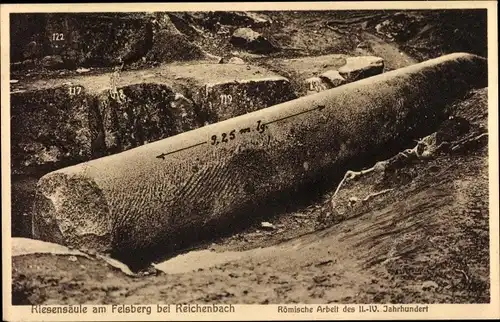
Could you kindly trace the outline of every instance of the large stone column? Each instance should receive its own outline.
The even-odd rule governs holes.
[[[242,219],[255,204],[289,189],[323,179],[329,171],[344,171],[348,163],[364,155],[374,155],[391,146],[401,145],[430,132],[445,116],[445,106],[468,92],[471,88],[487,86],[487,61],[482,57],[460,53],[445,56],[284,103],[181,134],[120,153],[49,173],[38,182],[33,225],[35,238],[83,249],[89,249],[109,253],[126,262],[141,261],[152,255],[170,251],[183,238],[190,238],[204,229]]]

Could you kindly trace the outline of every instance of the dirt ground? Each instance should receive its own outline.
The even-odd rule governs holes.
[[[330,190],[300,206],[294,205],[270,218],[262,218],[257,213],[252,225],[193,247],[177,257],[156,262],[149,270],[132,277],[101,260],[69,255],[34,254],[13,257],[13,304],[77,304],[204,303],[415,303],[489,303],[488,151],[485,142],[486,135],[455,150],[437,153],[433,159],[410,162],[394,172],[363,177],[348,184],[338,192],[346,212],[339,215],[331,200],[338,182],[332,182]],[[403,17],[386,12],[373,13],[367,12],[325,14],[294,12],[286,13],[267,13],[277,27],[255,28],[283,48],[278,53],[266,56],[237,53],[248,61],[273,70],[272,59],[329,54],[371,54],[384,58],[388,70],[403,67],[447,52],[464,51],[485,55],[481,46],[471,40],[459,42],[455,39],[469,39],[481,27],[476,24],[467,30],[460,29],[438,14],[405,13]],[[487,130],[487,89],[481,89],[452,107],[450,114],[464,118],[472,124],[469,131],[461,137],[478,137]],[[231,56],[234,52],[222,35],[213,39],[193,35],[191,40],[209,53],[223,57]],[[376,188],[396,188],[353,207],[344,205],[351,195],[361,198],[372,192],[374,179],[384,183]],[[383,21],[389,21],[379,33],[375,27]],[[272,223],[272,228],[262,227],[262,221]],[[474,20],[474,14],[464,15],[464,19]],[[146,67],[138,63],[130,68]],[[406,31],[403,36],[394,30]]]

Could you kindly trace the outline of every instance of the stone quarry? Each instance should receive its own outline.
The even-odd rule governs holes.
[[[174,303],[489,303],[488,202],[488,66],[485,20],[483,11],[353,11],[180,12],[86,13],[26,13],[10,15],[10,72],[12,300],[14,304],[137,303],[151,301]]]

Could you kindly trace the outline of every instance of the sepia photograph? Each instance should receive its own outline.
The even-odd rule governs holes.
[[[255,10],[239,10],[238,4],[222,3],[208,11],[192,3],[180,10],[156,9],[153,4],[134,10],[85,9],[29,10],[27,5],[2,16],[2,95],[2,136],[2,172],[2,215],[11,221],[3,229],[3,249],[9,251],[8,278],[10,306],[26,307],[34,320],[37,314],[80,314],[89,305],[103,306],[97,313],[124,314],[235,312],[234,304],[275,305],[279,319],[301,318],[300,313],[322,314],[321,319],[333,318],[335,313],[429,313],[432,304],[493,304],[498,298],[498,277],[491,279],[498,263],[498,245],[492,262],[493,215],[498,229],[498,202],[490,187],[498,184],[497,146],[498,124],[492,122],[492,92],[497,100],[497,83],[491,83],[493,70],[488,25],[492,12],[486,8],[382,8],[324,9],[305,4],[300,10],[257,6]]]

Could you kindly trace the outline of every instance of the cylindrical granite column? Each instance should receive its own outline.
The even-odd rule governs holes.
[[[321,178],[325,172],[339,167],[361,155],[375,154],[394,142],[414,139],[424,134],[442,119],[445,106],[468,92],[471,88],[487,86],[487,63],[485,59],[474,55],[458,53],[445,56],[284,103],[106,157],[59,170],[45,175],[38,183],[33,226],[35,238],[67,245],[84,250],[89,249],[107,253],[129,262],[172,250],[168,245],[175,244],[177,236],[230,220],[237,221],[254,203],[296,186]]]

